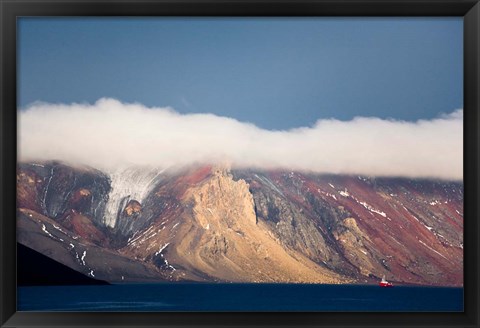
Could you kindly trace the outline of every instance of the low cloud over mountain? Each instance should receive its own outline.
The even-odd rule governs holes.
[[[387,176],[428,177],[461,180],[463,176],[463,110],[458,110],[431,120],[422,120],[411,122],[362,117],[355,118],[350,121],[341,121],[333,119],[319,120],[313,126],[297,128],[286,131],[271,131],[262,129],[252,124],[210,114],[180,114],[169,108],[148,108],[140,104],[125,104],[113,99],[103,98],[92,104],[60,104],[34,103],[26,109],[19,111],[19,160],[58,160],[89,165],[108,170],[119,164],[150,165],[164,167],[206,162],[231,162],[234,166],[271,169],[275,168],[314,172]],[[276,115],[273,109],[270,115]]]

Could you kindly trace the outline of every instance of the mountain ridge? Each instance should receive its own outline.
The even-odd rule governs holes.
[[[87,266],[106,281],[190,281],[357,283],[370,283],[384,275],[390,280],[411,284],[459,286],[463,284],[463,183],[428,179],[384,178],[317,174],[277,170],[233,169],[226,165],[203,165],[173,170],[153,168],[150,173],[132,168],[122,171],[115,179],[124,179],[123,185],[140,191],[113,190],[112,175],[93,169],[81,169],[57,162],[20,163],[17,178],[19,235],[25,244],[39,247],[39,239],[49,239],[48,247],[42,250],[67,261],[67,252],[72,262],[85,270],[80,254],[69,251],[67,240],[79,248],[99,250],[98,261],[87,255]],[[115,196],[116,206],[107,221],[105,214]],[[118,266],[129,262],[129,270]]]

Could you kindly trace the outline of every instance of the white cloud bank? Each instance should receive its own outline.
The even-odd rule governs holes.
[[[411,122],[358,117],[350,121],[320,120],[312,127],[299,128],[286,131],[272,131],[261,129],[252,124],[210,114],[194,114],[182,115],[169,108],[147,108],[140,104],[125,104],[113,99],[101,99],[94,104],[59,104],[36,103],[19,112],[19,129],[18,142],[19,160],[57,160],[88,165],[107,170],[119,164],[152,165],[163,167],[189,164],[195,162],[229,161],[236,166],[262,168],[277,168],[325,173],[357,174],[379,176],[431,177],[458,180],[463,178],[463,111],[459,110],[432,120],[422,120]]]

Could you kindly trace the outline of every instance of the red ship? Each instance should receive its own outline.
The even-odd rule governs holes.
[[[393,287],[393,284],[389,282],[386,279],[385,281],[385,276],[383,276],[381,282],[379,284],[380,287]]]

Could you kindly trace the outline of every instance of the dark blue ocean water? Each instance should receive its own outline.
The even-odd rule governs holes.
[[[292,284],[202,284],[178,283],[176,284],[133,284],[94,286],[73,286],[19,287],[17,310],[22,311],[186,311],[344,311],[405,311],[409,312],[422,311],[463,311],[463,288],[457,288],[395,286],[391,288],[382,288],[377,286],[353,285],[314,285]]]

